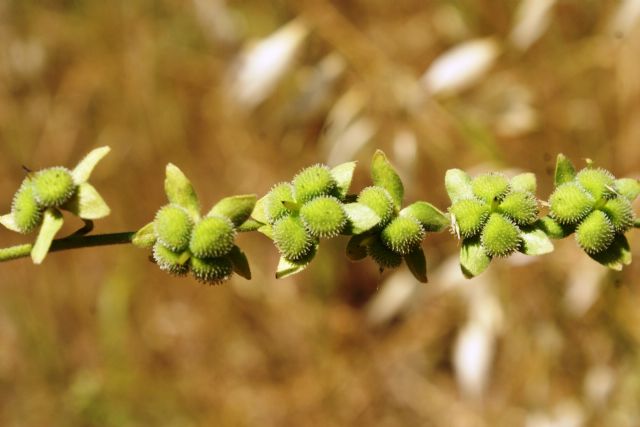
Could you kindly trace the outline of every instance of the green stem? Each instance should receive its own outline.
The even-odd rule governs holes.
[[[119,244],[127,244],[131,242],[135,232],[123,232],[121,233],[116,233],[85,236],[77,235],[73,235],[65,238],[57,239],[53,241],[49,252],[54,252],[80,248],[99,246],[103,246]],[[34,244],[24,244],[0,249],[0,262],[3,262],[30,256]]]

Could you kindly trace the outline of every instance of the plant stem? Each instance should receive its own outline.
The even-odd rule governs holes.
[[[53,241],[49,252],[54,252],[80,248],[89,247],[131,243],[133,237],[136,232],[124,232],[118,233],[84,236],[78,235],[74,235],[59,239]],[[29,243],[5,248],[0,248],[0,262],[3,262],[26,257],[30,255],[33,245]]]

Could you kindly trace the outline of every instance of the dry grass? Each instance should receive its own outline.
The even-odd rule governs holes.
[[[114,150],[92,178],[115,212],[98,224],[98,231],[128,230],[144,225],[164,201],[162,185],[163,164],[175,162],[192,178],[206,206],[225,195],[267,191],[271,184],[290,178],[300,167],[320,161],[360,160],[354,189],[367,185],[368,161],[375,147],[385,149],[406,178],[409,200],[426,199],[446,208],[443,178],[446,168],[520,168],[538,173],[541,198],[549,191],[555,154],[562,151],[578,161],[588,156],[622,176],[640,173],[640,25],[611,24],[623,3],[630,7],[620,16],[630,18],[634,2],[549,1],[547,27],[543,16],[514,36],[517,2],[388,0],[306,1],[138,0],[7,0],[0,3],[0,178],[1,210],[5,212],[22,177],[21,165],[37,168],[52,164],[73,164],[90,148],[108,143]],[[380,276],[371,262],[348,264],[342,254],[345,241],[328,242],[309,271],[277,283],[273,276],[277,253],[261,235],[240,237],[252,261],[254,281],[237,280],[215,289],[165,275],[147,261],[147,254],[130,246],[54,254],[39,268],[24,260],[0,265],[0,426],[412,426],[636,426],[640,424],[640,263],[620,273],[607,273],[587,261],[571,239],[558,245],[557,253],[523,265],[520,259],[496,262],[482,277],[461,283],[455,264],[456,245],[450,235],[429,236],[425,245],[430,262],[431,284],[418,286],[402,273]],[[497,55],[475,82],[428,95],[425,73],[438,57],[460,43],[486,37]],[[267,49],[270,64],[259,68],[259,81],[242,66],[256,58],[255,41],[281,29],[281,57]],[[2,247],[20,241],[22,237],[0,230]],[[636,258],[640,254],[638,232],[630,235]]]

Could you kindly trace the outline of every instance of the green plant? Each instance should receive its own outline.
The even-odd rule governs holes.
[[[28,173],[14,196],[10,214],[0,216],[0,223],[9,229],[21,233],[39,231],[34,243],[0,249],[0,262],[30,256],[36,264],[41,263],[49,252],[85,247],[129,243],[151,251],[152,258],[160,269],[176,275],[191,275],[204,283],[219,284],[235,273],[250,280],[251,274],[247,257],[235,243],[236,233],[257,231],[271,239],[281,255],[275,276],[281,278],[303,271],[314,259],[322,240],[342,235],[350,236],[345,252],[350,260],[358,261],[371,257],[381,270],[398,267],[404,261],[417,280],[427,282],[427,265],[422,243],[427,234],[448,229],[461,241],[460,266],[466,277],[471,278],[483,272],[494,258],[508,256],[517,251],[530,255],[541,255],[553,251],[552,240],[574,235],[578,244],[592,259],[609,268],[619,270],[631,263],[631,254],[625,233],[640,226],[631,205],[640,193],[640,181],[629,178],[616,179],[609,171],[595,167],[591,161],[580,171],[561,153],[557,159],[554,190],[547,203],[536,199],[536,176],[529,172],[509,178],[499,173],[486,173],[472,178],[460,169],[448,169],[444,184],[452,202],[446,213],[426,201],[416,201],[403,208],[404,188],[400,178],[382,151],[375,151],[371,166],[372,185],[355,194],[349,192],[356,164],[352,161],[332,168],[319,164],[303,169],[291,181],[277,184],[260,200],[253,194],[225,197],[202,216],[198,197],[191,183],[181,170],[171,163],[167,166],[164,187],[169,203],[159,208],[153,220],[136,232],[90,235],[94,220],[109,215],[109,209],[95,188],[87,182],[94,167],[109,151],[108,146],[92,150],[73,170],[56,167]],[[63,223],[62,210],[82,218],[86,226],[69,236],[54,240]],[[540,216],[541,207],[547,207],[549,213]]]

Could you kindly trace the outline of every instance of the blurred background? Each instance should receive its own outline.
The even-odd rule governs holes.
[[[109,0],[0,0],[0,212],[6,213],[26,167],[73,166],[90,148],[109,144],[114,151],[98,166],[91,180],[112,207],[112,215],[97,223],[96,232],[134,230],[145,224],[166,201],[162,186],[165,163],[174,162],[192,179],[205,208],[226,195],[255,192],[261,195],[308,164],[359,160],[352,192],[369,185],[369,161],[376,148],[384,149],[405,180],[407,202],[426,199],[445,210],[449,203],[442,183],[446,169],[532,171],[538,175],[540,198],[549,196],[556,153],[563,152],[581,166],[587,156],[620,176],[639,176],[640,165],[640,0],[531,0],[511,1],[339,0]],[[580,252],[572,238],[557,242],[555,254],[534,258],[514,257],[494,262],[483,276],[464,281],[457,265],[457,241],[446,233],[428,235],[426,242],[430,284],[418,284],[404,268],[381,274],[370,260],[351,264],[344,257],[345,238],[324,242],[314,264],[302,274],[276,282],[277,251],[257,232],[238,237],[252,264],[253,281],[237,278],[214,288],[164,274],[147,259],[149,254],[128,245],[53,254],[38,268],[26,260],[0,264],[0,426],[524,426],[529,427],[640,426],[640,261],[619,273],[607,271]],[[30,240],[2,229],[1,247]],[[635,257],[640,260],[640,235],[629,234]]]

